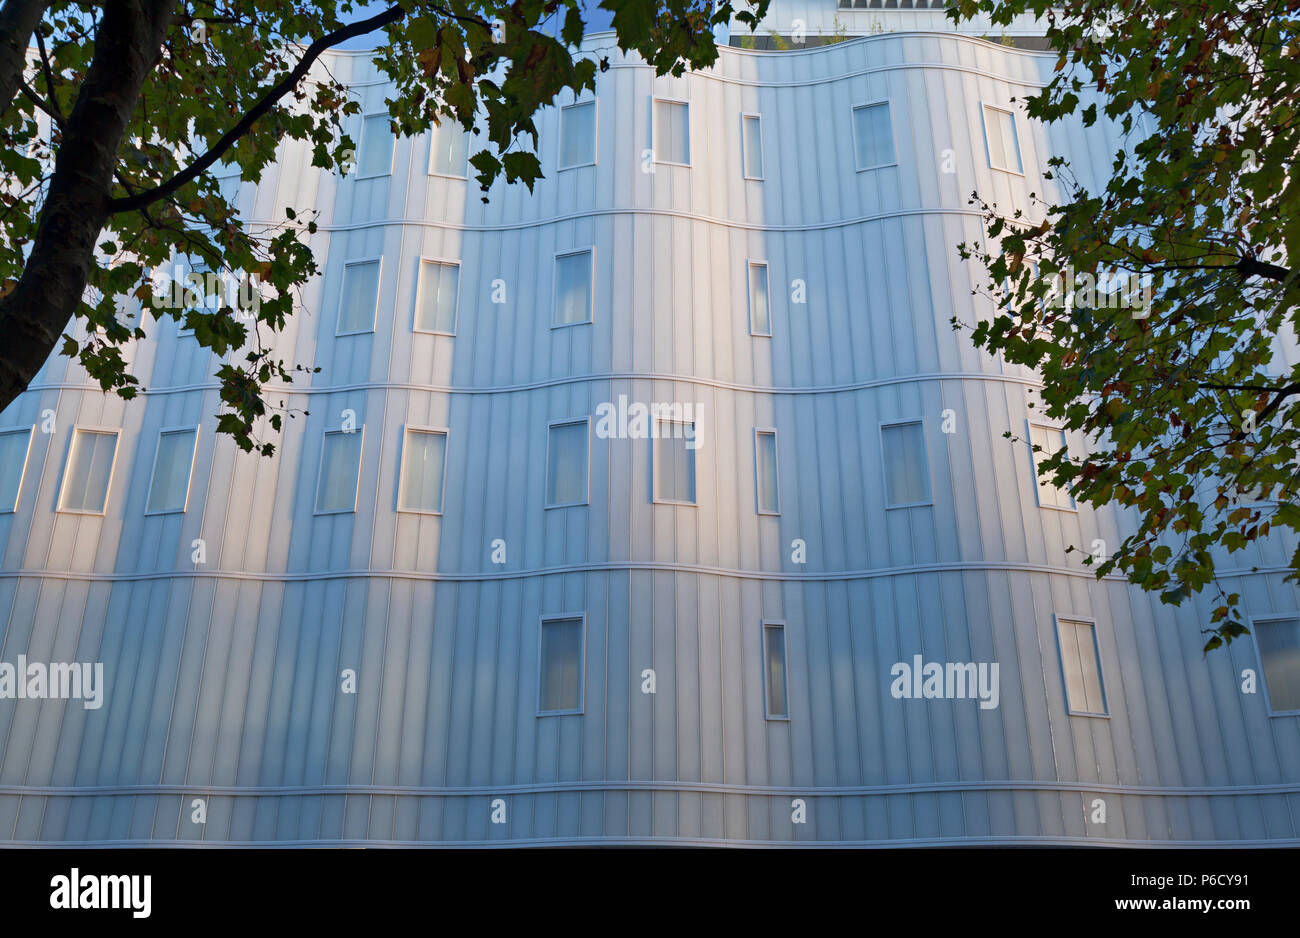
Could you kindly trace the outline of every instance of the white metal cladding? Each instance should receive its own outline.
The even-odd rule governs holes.
[[[214,361],[166,320],[130,353],[146,392],[130,404],[101,393],[76,365],[56,356],[0,420],[0,428],[36,426],[16,512],[0,515],[0,661],[103,661],[107,690],[99,710],[72,701],[0,700],[0,835],[14,843],[544,843],[930,844],[965,843],[1298,843],[1300,832],[1300,716],[1269,717],[1264,695],[1240,693],[1243,669],[1259,669],[1251,639],[1202,657],[1204,601],[1176,611],[1118,580],[1097,581],[1066,547],[1121,538],[1111,512],[1041,510],[1023,434],[1034,377],[977,352],[948,323],[991,313],[954,246],[982,230],[966,199],[973,188],[1009,209],[1026,206],[1050,154],[1071,156],[1085,182],[1107,171],[1115,129],[1019,125],[1025,177],[988,169],[979,118],[982,103],[1005,107],[1048,75],[1055,59],[951,35],[895,33],[789,54],[724,49],[714,71],[674,79],[622,59],[598,78],[597,164],[558,172],[557,110],[540,118],[544,179],[534,193],[499,186],[484,206],[473,183],[427,175],[429,138],[396,141],[391,176],[339,179],[313,171],[303,147],[287,143],[277,167],[238,197],[249,218],[283,218],[283,206],[320,207],[322,272],[278,343],[286,357],[323,369],[280,395],[295,409],[273,458],[245,455],[215,430]],[[695,506],[652,504],[648,440],[606,439],[594,430],[598,405],[627,400],[699,404]],[[537,716],[538,642],[542,617],[586,615],[581,715]],[[118,460],[104,517],[54,511],[73,426],[121,428]],[[917,655],[928,661],[1000,663],[1000,701],[894,699],[890,668]],[[1300,599],[1282,574],[1294,545],[1281,536],[1222,561],[1250,616],[1292,614]],[[397,512],[402,432],[408,425],[447,431],[443,515]],[[886,509],[880,426],[922,419],[933,505]],[[1109,717],[1068,714],[1055,618],[1094,621]],[[356,512],[313,515],[323,439],[352,410],[365,437]],[[548,425],[590,415],[589,504],[545,510]],[[149,472],[161,428],[201,426],[186,512],[146,516]],[[456,336],[412,333],[419,258],[461,263]],[[552,329],[554,255],[594,247],[593,322]],[[339,337],[334,330],[344,264],[383,257],[376,331]],[[643,168],[655,95],[689,101],[692,166]],[[851,108],[890,101],[898,165],[856,172]],[[786,624],[789,721],[765,719],[763,622]],[[756,513],[754,427],[777,430],[780,516]],[[772,336],[749,335],[746,263],[769,264]],[[386,95],[364,55],[339,54],[329,67],[352,81],[367,113]],[[765,181],[743,179],[740,114],[762,114]],[[207,800],[207,824],[192,822],[192,799]],[[356,694],[339,693],[344,669],[356,671]],[[792,823],[792,799],[805,799],[807,823]],[[505,802],[506,823],[492,824],[493,799]]]

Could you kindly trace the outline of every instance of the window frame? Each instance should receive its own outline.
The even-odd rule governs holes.
[[[932,468],[929,458],[929,445],[926,418],[922,417],[905,418],[883,421],[878,424],[878,438],[882,472],[881,479],[886,511],[918,507],[932,507],[934,503],[934,484]],[[921,435],[926,472],[927,494],[926,500],[894,504],[889,503],[889,490],[885,473],[887,453],[884,440],[884,431],[889,427],[919,424],[921,428]]]
[[[418,255],[416,266],[417,279],[412,316],[412,330],[413,334],[452,336],[457,334],[459,319],[459,301],[461,293],[461,280],[462,266],[461,261],[425,255]],[[455,267],[457,271],[457,286],[453,303],[453,323],[450,331],[421,328],[419,322],[424,285],[422,276],[425,263],[438,265]]]
[[[1100,632],[1097,619],[1093,617],[1070,614],[1064,614],[1054,611],[1052,615],[1052,620],[1058,651],[1058,665],[1067,715],[1100,719],[1110,719],[1109,702],[1100,643]],[[1099,712],[1076,710],[1071,706],[1064,651],[1061,639],[1060,625],[1062,620],[1069,622],[1090,625],[1092,630],[1093,646],[1097,669],[1099,689],[1101,695],[1103,710]]]
[[[377,331],[377,319],[380,296],[382,292],[383,276],[383,255],[351,259],[343,261],[343,270],[340,275],[339,296],[339,302],[336,309],[336,326],[335,337],[340,337],[373,334]],[[346,296],[344,288],[346,282],[347,268],[374,263],[378,266],[374,304],[368,329],[341,331],[343,306]]]
[[[764,618],[761,622],[761,637],[762,683],[764,695],[764,703],[765,721],[789,722],[791,718],[790,712],[789,645],[787,624],[785,620]],[[784,686],[786,709],[785,713],[774,713],[770,710],[771,696],[769,683],[768,652],[767,637],[769,628],[780,630],[782,645],[782,678]]]
[[[587,615],[584,611],[544,614],[539,617],[536,673],[538,678],[537,682],[535,718],[584,714],[585,702],[585,678],[587,623]],[[578,676],[578,700],[576,709],[542,710],[543,674],[544,629],[547,623],[574,620],[580,620],[581,637],[579,645]]]
[[[355,513],[359,499],[359,489],[365,452],[365,424],[361,423],[354,431],[347,431],[341,428],[325,429],[322,434],[322,443],[318,463],[318,474],[313,501],[313,516],[328,516]],[[326,438],[336,434],[349,435],[358,433],[361,437],[361,444],[357,457],[357,474],[352,508],[326,509],[322,510],[319,506],[319,502],[326,450]]]
[[[122,427],[106,427],[91,425],[73,424],[68,450],[65,456],[59,486],[59,492],[56,504],[56,513],[105,517],[107,513],[108,503],[112,493],[112,486],[122,449],[121,442]],[[85,509],[66,508],[64,504],[67,493],[68,470],[73,449],[79,432],[111,434],[115,437],[114,450],[106,484],[103,508],[97,511]]]
[[[193,477],[197,453],[197,446],[201,429],[199,424],[164,427],[158,430],[149,485],[146,491],[144,516],[151,516],[184,513],[188,510],[188,502],[192,489]],[[150,510],[149,508],[158,466],[158,456],[163,436],[178,433],[193,433],[193,443],[190,455],[190,461],[183,503],[181,508]]]
[[[855,161],[855,171],[859,173],[899,166],[896,125],[894,120],[892,102],[888,97],[864,101],[850,105],[851,111],[851,124]],[[859,150],[856,117],[856,111],[875,107],[881,105],[886,107],[889,121],[891,148],[893,159],[888,162],[866,166],[862,166],[862,155]]]
[[[32,446],[36,425],[27,426],[0,427],[0,437],[26,431],[28,435],[27,446],[23,454],[22,465],[20,469],[13,505],[8,507],[0,505],[0,515],[7,514],[16,514],[18,505],[20,501],[30,459]]]
[[[986,151],[986,161],[990,169],[1004,172],[1024,178],[1024,155],[1020,142],[1020,135],[1017,117],[1015,110],[1010,108],[980,100],[980,113]],[[1015,140],[1016,156],[1021,168],[1017,170],[1013,168],[994,165],[992,159],[991,145],[988,128],[987,113],[990,109],[1010,116]]]
[[[746,286],[748,309],[749,314],[748,318],[749,334],[753,337],[764,337],[771,338],[773,334],[773,318],[770,262],[766,260],[758,260],[747,257],[745,270],[746,276]],[[767,316],[768,320],[766,332],[755,331],[754,310],[754,296],[752,276],[753,267],[762,267],[765,272],[767,295]]]
[[[551,330],[592,324],[594,320],[596,263],[596,247],[593,245],[563,250],[553,253],[552,279]],[[588,287],[588,317],[584,320],[568,322],[557,322],[556,318],[559,310],[558,299],[559,278],[558,273],[559,262],[562,257],[576,256],[582,254],[588,254],[590,258],[590,265]]]
[[[697,431],[697,424],[695,420],[664,418],[651,413],[649,419],[654,421],[654,431],[650,437],[651,451],[651,496],[652,504],[699,507],[698,463],[692,458],[692,487],[695,492],[695,500],[690,501],[662,498],[657,494],[657,447],[663,439],[680,439],[687,442],[686,436],[674,437],[670,435],[666,437],[657,429],[664,424],[675,424],[692,427],[692,435],[690,439],[694,439]],[[693,455],[697,450],[687,449]]]
[[[465,138],[466,161],[466,169],[465,174],[461,175],[436,171],[433,167],[436,140],[438,132],[444,124],[436,124],[428,135],[429,145],[426,163],[426,176],[440,178],[465,181],[469,179],[469,171],[471,167],[469,160],[469,141],[471,134],[458,122],[447,116],[444,123],[456,128]]]
[[[689,99],[651,93],[651,151],[654,164],[685,167],[691,168],[693,158],[691,109]],[[687,110],[687,162],[682,162],[660,158],[657,143],[659,135],[658,131],[657,110],[655,104],[659,102],[669,103],[685,106]]]
[[[598,102],[596,96],[588,96],[576,100],[570,103],[559,107],[559,147],[557,155],[557,172],[593,166],[597,165],[599,153],[599,132],[600,118]],[[593,108],[592,159],[588,162],[566,164],[562,162],[564,154],[566,140],[564,118],[564,112],[569,109],[589,105]]]
[[[1077,500],[1071,492],[1065,491],[1070,501],[1069,506],[1045,504],[1042,497],[1042,488],[1044,484],[1051,486],[1051,482],[1045,482],[1040,476],[1037,464],[1037,455],[1033,448],[1033,430],[1038,429],[1060,434],[1062,438],[1062,448],[1069,452],[1067,432],[1065,428],[1050,423],[1036,422],[1027,416],[1026,423],[1027,440],[1035,487],[1035,495],[1037,508],[1051,510],[1062,511],[1078,514]]]
[[[741,111],[741,146],[742,178],[748,181],[765,181],[766,154],[764,146],[764,136],[762,126],[762,112],[747,112]],[[758,147],[760,163],[764,164],[760,167],[761,175],[752,175],[751,168],[748,164],[745,131],[747,119],[756,119],[758,128]]]
[[[386,172],[363,174],[362,169],[365,153],[365,130],[366,122],[371,118],[381,116],[391,121],[391,116],[387,110],[364,112],[360,115],[360,130],[356,164],[357,172],[353,179],[357,181],[393,176],[395,166],[397,137],[388,130],[389,135],[392,139],[388,168]]]
[[[755,472],[755,505],[756,513],[761,516],[781,516],[780,478],[779,471],[779,449],[777,429],[773,427],[766,427],[754,426],[753,431],[753,445]],[[758,445],[759,435],[771,434],[773,441],[773,457],[774,489],[776,496],[776,510],[764,510],[761,501],[761,490],[759,474]]]
[[[450,433],[448,428],[444,427],[409,424],[402,424],[401,449],[398,460],[398,472],[396,487],[395,512],[402,514],[412,514],[442,517],[445,510],[446,472],[449,456]],[[405,469],[405,458],[407,454],[407,438],[409,433],[440,434],[444,437],[443,463],[441,477],[442,481],[439,494],[439,505],[436,510],[421,508],[402,507],[402,498]],[[358,472],[358,489],[360,477]]]
[[[544,486],[544,510],[583,506],[590,506],[591,444],[591,416],[558,419],[548,422],[545,459]],[[574,426],[584,424],[586,431],[586,464],[584,494],[582,501],[559,502],[551,503],[550,498],[550,472],[551,432],[553,428],[561,426]]]
[[[1269,622],[1295,620],[1300,620],[1300,611],[1291,613],[1272,613],[1248,617],[1248,623],[1257,662],[1260,683],[1263,688],[1265,706],[1268,718],[1300,716],[1300,709],[1288,710],[1275,710],[1269,694],[1267,676],[1255,626],[1257,622]]]

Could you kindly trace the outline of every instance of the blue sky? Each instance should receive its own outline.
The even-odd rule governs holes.
[[[597,0],[584,0],[583,6],[587,32],[590,33],[610,28],[612,17],[610,12],[597,6]],[[372,33],[342,43],[336,48],[349,49],[372,49],[377,43],[376,34]],[[392,4],[385,2],[370,2],[352,16],[353,20],[362,19],[388,8]]]

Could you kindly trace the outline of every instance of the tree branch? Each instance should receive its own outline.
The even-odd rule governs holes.
[[[5,114],[16,99],[19,86],[27,65],[28,42],[38,25],[47,5],[43,0],[4,0],[0,10],[0,115]]]

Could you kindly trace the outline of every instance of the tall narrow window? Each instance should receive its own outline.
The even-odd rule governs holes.
[[[146,510],[150,513],[180,512],[186,509],[192,471],[197,433],[195,429],[166,430],[159,434]]]
[[[1091,622],[1058,618],[1057,627],[1067,698],[1068,709],[1071,714],[1103,716],[1107,713],[1095,628]]]
[[[567,505],[586,504],[588,500],[588,447],[589,443],[588,422],[584,420],[551,425],[549,429],[546,507],[559,507]]]
[[[593,100],[562,107],[560,111],[561,123],[561,151],[559,168],[564,169],[593,164],[596,162],[596,105]]]
[[[1264,673],[1265,687],[1269,708],[1272,713],[1300,712],[1300,618],[1289,617],[1266,620],[1255,620],[1252,624]]]
[[[109,489],[118,439],[118,432],[77,429],[74,432],[63,481],[59,504],[59,510],[72,512],[103,513]]]
[[[379,289],[381,262],[376,260],[349,262],[344,266],[337,334],[342,335],[374,331]]]
[[[689,105],[683,102],[655,99],[654,104],[652,133],[654,158],[656,162],[690,165]]]
[[[742,120],[742,135],[743,172],[746,179],[762,180],[764,176],[761,119],[759,115],[743,115]]]
[[[579,252],[557,255],[555,262],[555,291],[553,325],[560,326],[591,322],[592,316],[592,282],[593,276],[592,253],[589,249]]]
[[[31,427],[0,431],[0,513],[14,512],[16,508],[29,452],[32,433]]]
[[[922,421],[912,421],[882,426],[881,428],[887,507],[900,507],[931,503],[929,471]]]
[[[854,134],[857,170],[865,170],[892,164],[896,161],[889,102],[882,102],[854,107],[853,112]]]
[[[772,430],[755,430],[757,505],[759,514],[779,514],[779,498],[777,466],[776,432]]]
[[[985,104],[983,108],[984,125],[988,158],[990,167],[1019,173],[1023,170],[1015,118],[1012,112]]]
[[[787,677],[785,627],[778,623],[765,623],[763,627],[766,715],[768,719],[784,719],[789,717]]]
[[[354,431],[327,431],[324,438],[316,498],[315,510],[317,514],[355,511],[362,446],[362,430],[358,429]]]
[[[390,120],[388,114],[377,114],[364,117],[363,122],[359,161],[359,177],[390,175],[392,171],[394,140],[390,127]]]
[[[464,128],[449,118],[444,117],[441,124],[434,127],[431,136],[431,145],[428,174],[465,178],[468,173],[468,136]]]
[[[750,334],[761,336],[770,336],[772,332],[770,310],[768,264],[760,262],[749,262],[748,267],[750,323]]]
[[[658,420],[656,424],[656,438],[652,439],[653,465],[652,474],[654,501],[674,503],[694,504],[696,499],[694,423]]]
[[[404,435],[399,494],[399,511],[441,513],[443,507],[446,452],[446,433],[441,431],[420,430],[407,428]]]
[[[453,335],[456,330],[459,272],[459,264],[420,260],[417,293],[416,331]]]
[[[545,619],[541,623],[539,693],[538,714],[579,713],[582,708],[583,633],[585,628],[582,616]]]
[[[1075,500],[1068,490],[1057,486],[1039,470],[1039,466],[1047,459],[1055,453],[1066,448],[1066,439],[1064,430],[1029,424],[1031,458],[1035,473],[1038,503],[1042,507],[1058,508],[1072,510],[1076,508]]]

